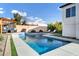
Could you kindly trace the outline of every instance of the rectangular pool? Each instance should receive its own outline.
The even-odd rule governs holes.
[[[22,39],[24,40],[25,43],[26,41],[26,45],[27,44],[33,49],[37,52],[39,53],[37,54],[41,54],[40,55],[52,50],[53,50],[67,44],[71,42],[67,41],[65,41],[53,38],[47,37],[45,37],[41,35],[26,35],[26,39]],[[21,36],[20,35],[20,37],[21,37]],[[23,37],[23,36],[22,35],[22,37]]]

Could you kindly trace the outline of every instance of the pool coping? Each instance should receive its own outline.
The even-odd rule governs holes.
[[[55,38],[60,40],[69,41],[75,43],[79,43],[79,40],[77,39],[73,39],[60,37],[55,36],[51,35],[42,35],[45,37]]]
[[[74,48],[75,48],[74,45],[76,46],[76,45],[78,45],[78,47],[79,47],[79,44],[76,44],[76,43],[70,43],[45,53],[41,55],[38,54],[35,50],[32,49],[28,44],[25,43],[22,39],[18,38],[18,35],[15,35],[19,33],[15,33],[15,34],[13,33],[12,36],[18,55],[18,56],[67,56],[68,55],[68,56],[77,56],[77,54],[79,55],[78,53],[79,51],[77,52],[77,54],[74,52],[75,50]],[[56,37],[56,36],[51,36],[55,38],[59,38],[59,37]],[[66,40],[66,39],[68,40],[67,38],[65,38],[63,40]],[[73,50],[73,51],[70,52],[70,49]],[[66,49],[68,48],[69,50]],[[46,36],[45,34],[44,36]],[[60,38],[61,40],[62,38]],[[79,50],[79,48],[78,49]],[[70,48],[71,47],[71,48]],[[77,48],[77,47],[76,47]],[[72,49],[71,48],[72,48]],[[74,50],[73,49],[74,49]],[[76,50],[77,51],[77,50]],[[73,54],[72,54],[73,53]],[[75,53],[75,54],[74,53]]]
[[[39,54],[35,51],[23,41],[23,40],[18,37],[19,36],[13,33],[12,36],[14,44],[15,45],[18,56],[38,56]]]

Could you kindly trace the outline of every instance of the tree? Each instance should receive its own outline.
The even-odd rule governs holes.
[[[24,20],[22,23],[22,25],[26,25],[26,21]]]
[[[55,22],[53,25],[52,23],[48,24],[47,29],[51,31],[57,30],[55,31],[58,33],[62,33],[62,23],[60,22]]]
[[[52,31],[56,28],[52,25],[54,24],[48,24],[47,29],[48,30]]]
[[[14,13],[13,16],[14,14],[14,18],[17,24],[21,24],[20,21],[22,18],[22,16],[18,13]]]
[[[27,18],[26,17],[22,17],[21,22],[22,25],[26,25],[27,21],[26,23]]]
[[[62,33],[62,23],[60,22],[55,22],[55,24],[53,24],[55,27],[57,33]]]

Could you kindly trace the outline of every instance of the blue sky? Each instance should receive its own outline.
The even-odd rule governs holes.
[[[0,17],[6,17],[13,18],[13,14],[11,13],[13,9],[14,10],[22,11],[26,12],[28,17],[36,17],[40,18],[44,21],[46,21],[46,23],[50,23],[56,20],[62,20],[61,14],[61,10],[59,8],[60,5],[61,7],[62,3],[8,3],[10,4],[6,3],[8,4],[4,3],[6,4],[2,3],[2,5],[0,2]]]

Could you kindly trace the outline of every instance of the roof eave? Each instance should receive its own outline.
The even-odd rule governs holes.
[[[63,5],[58,8],[62,8],[72,4],[75,4],[73,3],[67,3]]]

